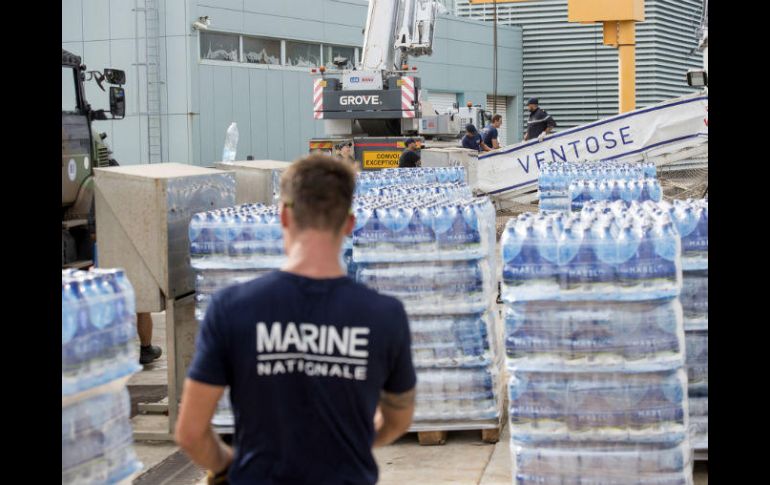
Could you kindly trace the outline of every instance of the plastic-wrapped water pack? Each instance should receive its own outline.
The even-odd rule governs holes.
[[[130,399],[127,389],[123,389],[98,395],[81,400],[62,408],[62,484],[115,484],[121,482],[140,470],[143,466],[137,460],[133,447],[133,432],[130,421]]]
[[[581,442],[578,448],[573,440],[563,440],[556,437],[530,441],[515,439],[512,450],[515,473],[513,482],[517,485],[691,485],[691,455],[686,443],[682,443],[683,435],[670,435],[667,440],[656,442],[630,442],[614,441]]]
[[[578,180],[598,182],[609,180],[624,180],[656,179],[656,169],[654,164],[646,162],[588,161],[579,163],[567,162],[557,162],[544,164],[540,167],[539,184],[539,204],[541,210],[558,210],[567,211],[571,210],[571,200],[569,190],[570,184]]]
[[[662,189],[659,182],[655,179],[640,178],[627,180],[620,179],[600,180],[599,181],[580,179],[571,182],[568,189],[570,202],[570,210],[579,212],[588,201],[622,201],[628,203],[635,201],[652,201],[659,202],[662,198]]]
[[[501,239],[503,270],[503,298],[508,302],[537,300],[577,301],[582,300],[617,301],[663,298],[677,296],[681,288],[680,238],[671,217],[663,210],[642,209],[638,204],[626,209],[621,202],[611,204],[604,210],[590,208],[578,213],[544,212],[536,214],[526,213],[508,222]]]
[[[368,171],[359,173],[357,177],[357,194],[366,194],[371,188],[400,186],[403,185],[415,185],[445,183],[464,183],[466,179],[463,167],[427,167],[425,168],[408,168],[386,169],[375,171]]]
[[[62,271],[62,396],[70,396],[130,375],[141,369],[138,363],[138,349],[136,343],[136,318],[134,290],[122,269],[97,269],[88,272],[68,270]]]
[[[638,368],[656,369],[680,363],[685,349],[682,310],[679,301],[675,298],[655,300],[619,302],[572,302],[568,305],[557,301],[529,301],[507,305],[505,312],[505,342],[509,366],[562,369],[590,364],[593,368],[624,369],[629,363]]]

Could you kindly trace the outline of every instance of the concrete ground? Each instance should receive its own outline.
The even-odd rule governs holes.
[[[390,446],[374,450],[380,473],[379,485],[421,484],[511,485],[512,481],[509,438],[507,425],[498,444],[489,444],[482,442],[477,431],[450,432],[446,444],[441,446],[419,446],[416,434],[408,434]],[[191,463],[175,444],[168,442],[136,441],[135,446],[136,454],[145,467],[133,483],[137,485],[202,485],[206,484],[204,471]],[[154,329],[152,345],[160,345],[165,355],[129,380],[129,391],[132,396],[132,416],[137,413],[137,402],[151,402],[162,399],[166,395],[167,369],[165,335],[165,314],[153,314]],[[697,462],[694,471],[694,485],[708,485],[707,462]],[[136,426],[145,426],[153,417],[138,416],[133,418]]]

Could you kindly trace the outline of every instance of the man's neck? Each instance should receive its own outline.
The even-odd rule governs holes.
[[[288,257],[286,263],[280,268],[284,271],[311,278],[321,279],[341,277],[345,275],[340,263],[341,240],[329,232],[312,229],[307,229],[296,235],[291,242],[290,246],[286,248]]]

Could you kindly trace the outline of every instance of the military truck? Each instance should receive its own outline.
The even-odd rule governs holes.
[[[62,268],[85,268],[93,264],[93,250],[95,238],[93,168],[118,165],[105,141],[106,133],[98,133],[91,123],[97,120],[122,119],[125,115],[125,94],[122,86],[125,82],[125,74],[123,70],[106,69],[102,72],[88,70],[79,56],[62,49],[62,206]],[[109,84],[109,111],[92,109],[85,96],[85,85],[86,81],[94,81],[105,92],[103,82]]]

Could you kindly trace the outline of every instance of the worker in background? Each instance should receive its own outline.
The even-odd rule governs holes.
[[[410,138],[405,141],[406,148],[402,153],[399,160],[399,168],[412,168],[421,166],[421,159],[416,141]]]
[[[478,132],[477,128],[472,124],[468,124],[466,127],[466,133],[462,140],[462,147],[479,151],[491,151],[491,148],[485,144],[482,137]]]
[[[140,364],[145,365],[150,363],[159,358],[162,354],[162,350],[160,347],[151,345],[152,339],[153,322],[150,313],[137,313],[137,331],[140,342]]]
[[[258,484],[375,484],[378,472],[371,448],[390,444],[409,429],[414,411],[416,375],[412,362],[409,326],[403,304],[397,299],[380,294],[349,278],[340,264],[341,245],[356,223],[351,208],[356,183],[353,169],[328,156],[311,155],[292,164],[281,177],[279,211],[287,260],[281,269],[251,281],[227,288],[213,295],[196,339],[196,350],[184,386],[175,437],[182,449],[199,465],[209,470],[209,483]],[[234,447],[227,446],[211,428],[211,419],[227,385],[235,417]],[[378,405],[382,413],[375,419]]]
[[[346,142],[341,144],[337,145],[336,150],[336,156],[342,160],[347,163],[356,170],[359,171],[361,170],[360,164],[355,159],[352,152],[352,142]]]
[[[556,123],[552,117],[544,110],[539,107],[539,102],[537,98],[529,98],[527,107],[530,112],[527,131],[524,135],[524,139],[525,141],[537,138],[541,143],[546,135],[546,134],[550,134],[556,125]]]
[[[483,137],[484,144],[492,149],[496,149],[500,148],[498,137],[499,136],[498,131],[502,124],[502,117],[499,113],[492,116],[491,121],[485,128],[483,132]]]

